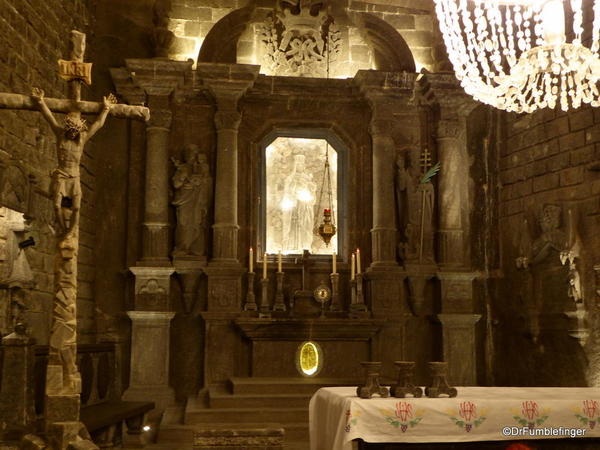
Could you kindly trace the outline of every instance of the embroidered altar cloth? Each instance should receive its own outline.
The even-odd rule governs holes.
[[[360,439],[372,443],[384,442],[427,443],[510,440],[585,437],[600,437],[600,388],[526,388],[504,387],[457,387],[458,395],[454,398],[393,398],[381,398],[375,395],[370,399],[357,398],[355,387],[320,388],[311,399],[309,409],[311,450],[352,450],[351,440]]]

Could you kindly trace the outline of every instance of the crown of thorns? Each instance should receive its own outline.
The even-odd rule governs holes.
[[[77,117],[67,116],[65,119],[65,129],[68,130],[73,130],[79,132],[87,130],[87,125],[85,120]]]

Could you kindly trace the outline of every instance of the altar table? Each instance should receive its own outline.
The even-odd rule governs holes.
[[[311,450],[352,450],[352,440],[359,439],[371,443],[440,443],[535,439],[600,438],[600,388],[526,388],[504,387],[457,387],[458,395],[454,398],[381,398],[375,395],[370,399],[357,398],[355,387],[320,388],[311,399],[309,409]]]

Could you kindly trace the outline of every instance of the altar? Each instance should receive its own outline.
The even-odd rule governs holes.
[[[600,429],[595,427],[600,415],[600,388],[529,388],[507,387],[459,387],[457,398],[381,398],[361,399],[356,396],[356,387],[321,388],[311,399],[309,407],[311,450],[351,450],[353,440],[361,440],[367,443],[398,443],[411,444],[456,443],[552,439],[568,439],[600,438]]]

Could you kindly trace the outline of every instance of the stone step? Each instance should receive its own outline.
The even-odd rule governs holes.
[[[201,423],[207,424],[222,423],[235,423],[239,424],[256,423],[279,423],[284,425],[288,423],[297,423],[302,422],[308,424],[308,408],[237,408],[209,409],[204,409],[188,410],[185,419],[186,425],[197,425]]]
[[[235,377],[230,379],[230,384],[231,392],[236,395],[247,394],[258,394],[266,396],[290,394],[298,394],[313,395],[320,387],[337,386],[355,386],[365,380],[357,379],[323,378],[285,378],[255,377],[241,378]]]
[[[213,429],[216,427],[236,429],[243,428],[261,428],[274,425],[271,423],[250,423],[240,424],[239,422],[227,423],[200,423],[193,425],[162,425],[159,430],[156,443],[147,445],[146,448],[157,450],[165,450],[169,449],[180,450],[191,450],[193,445],[193,440],[194,432],[203,429]],[[309,450],[309,431],[307,422],[299,422],[277,425],[285,429],[285,448]]]
[[[277,408],[308,408],[311,394],[275,394],[271,395],[249,394],[239,394],[235,395],[211,392],[209,399],[210,408]]]

